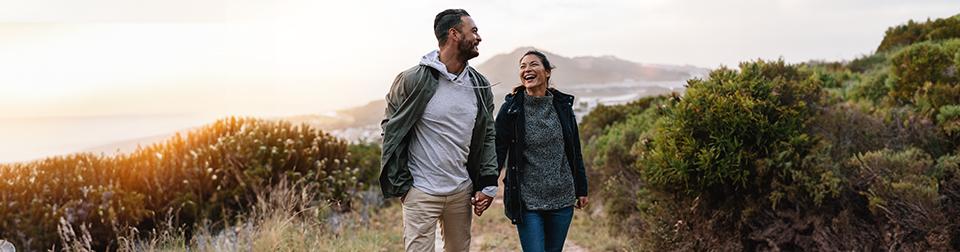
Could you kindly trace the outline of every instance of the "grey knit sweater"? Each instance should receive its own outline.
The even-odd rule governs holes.
[[[564,144],[562,131],[557,113],[553,105],[553,95],[547,91],[544,97],[534,97],[526,94],[523,101],[524,113],[525,143],[523,157],[526,162],[521,173],[520,186],[520,197],[527,210],[554,210],[571,206],[576,202],[576,195],[573,177],[564,150]]]

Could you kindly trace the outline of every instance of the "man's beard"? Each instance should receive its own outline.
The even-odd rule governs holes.
[[[459,54],[457,56],[458,60],[462,62],[466,62],[466,61],[476,57],[480,54],[472,50],[475,45],[475,41],[467,41],[464,35],[458,45]]]

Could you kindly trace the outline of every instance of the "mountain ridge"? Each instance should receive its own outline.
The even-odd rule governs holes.
[[[537,50],[544,54],[555,68],[551,79],[558,88],[575,84],[600,84],[626,81],[631,80],[639,82],[658,81],[679,81],[706,74],[709,69],[686,65],[681,66],[662,64],[645,64],[621,59],[613,55],[568,57],[557,54],[550,51],[530,46],[518,48],[508,53],[501,53],[474,67],[481,73],[489,79],[495,79],[507,83],[519,83],[518,67],[519,61],[523,54],[531,50]]]
[[[628,102],[640,97],[667,94],[684,85],[686,80],[695,77],[705,76],[709,69],[688,65],[644,64],[621,59],[613,55],[567,57],[542,49],[529,46],[524,46],[507,53],[501,53],[474,67],[492,82],[501,82],[491,90],[494,94],[496,107],[502,104],[504,95],[510,92],[520,81],[517,67],[520,57],[529,50],[537,50],[545,54],[555,67],[551,80],[554,87],[576,96],[583,107],[578,107],[578,114],[585,114],[597,104],[612,104]],[[294,123],[307,123],[315,127],[332,132],[360,132],[356,130],[346,130],[360,128],[373,129],[369,126],[378,124],[383,114],[383,109],[386,105],[384,100],[375,100],[363,105],[341,110],[331,113],[321,113],[283,118]],[[346,139],[368,138],[369,132],[363,136],[340,136]]]

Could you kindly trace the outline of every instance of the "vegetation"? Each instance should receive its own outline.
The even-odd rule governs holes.
[[[370,209],[375,211],[365,215],[358,212],[339,213],[332,204],[316,201],[319,190],[301,182],[290,182],[283,180],[266,190],[260,190],[248,211],[222,229],[215,229],[207,223],[198,227],[193,236],[188,236],[184,229],[169,225],[163,225],[154,230],[141,234],[135,230],[117,237],[119,251],[328,251],[332,248],[345,251],[397,251],[403,249],[401,223],[396,221],[401,212],[396,205],[382,209],[378,207]],[[71,233],[59,232],[67,251],[91,251],[90,241],[92,239],[89,233]],[[339,220],[326,223],[327,220]],[[171,224],[171,220],[164,223]]]
[[[919,23],[912,20],[905,24],[888,28],[883,40],[877,48],[877,52],[890,50],[894,50],[900,46],[911,45],[919,42],[940,40],[960,37],[960,14],[949,18],[939,18],[933,21],[929,20],[923,23]]]
[[[956,174],[960,152],[960,73],[960,15],[954,17],[890,28],[877,53],[846,62],[815,62],[787,65],[783,60],[744,62],[737,71],[722,67],[711,72],[707,78],[688,81],[687,91],[616,106],[602,106],[585,116],[580,126],[588,173],[598,177],[600,194],[611,231],[633,238],[632,248],[643,250],[950,250],[960,250],[960,225],[956,224],[960,213],[960,193]]]
[[[690,80],[684,93],[642,98],[624,105],[600,106],[584,117],[579,124],[592,201],[586,215],[576,215],[569,238],[592,250],[774,250],[937,251],[960,249],[960,20],[959,16],[891,27],[875,53],[846,62],[808,62],[788,65],[784,60],[743,62],[738,69],[720,67],[703,79]],[[181,136],[116,157],[81,154],[0,166],[0,236],[27,250],[240,250],[314,251],[334,247],[345,250],[400,250],[400,207],[363,191],[376,190],[380,147],[373,143],[349,144],[305,125],[294,126],[287,122],[228,118]],[[502,205],[495,205],[482,217],[474,217],[475,230],[495,230],[475,237],[474,246],[484,250],[517,250],[515,231],[502,215]]]
[[[347,163],[359,170],[356,175],[359,182],[359,186],[362,190],[366,190],[370,189],[370,186],[379,187],[380,158],[381,150],[379,143],[371,142],[358,141],[358,143],[349,145],[348,150],[349,156]]]
[[[88,244],[99,251],[118,246],[115,238],[134,228],[141,230],[153,230],[161,224],[187,228],[185,235],[190,236],[193,227],[209,219],[214,229],[221,228],[240,214],[246,212],[262,190],[287,179],[316,190],[316,199],[335,203],[339,211],[349,211],[353,194],[361,183],[357,178],[360,169],[348,167],[348,147],[345,142],[306,125],[295,126],[283,121],[270,121],[248,118],[227,118],[184,135],[178,135],[164,142],[141,148],[130,154],[115,156],[99,156],[85,153],[30,162],[4,165],[0,168],[0,207],[0,236],[8,239],[18,247],[30,250],[48,249],[60,243],[57,226],[71,226],[74,233],[88,232],[92,238]]]

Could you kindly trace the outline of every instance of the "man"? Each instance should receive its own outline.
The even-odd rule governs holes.
[[[477,46],[481,40],[477,27],[468,13],[461,9],[449,9],[437,14],[434,23],[434,30],[440,48],[423,56],[419,65],[402,72],[397,76],[386,98],[387,107],[381,124],[383,139],[380,182],[384,198],[400,197],[403,206],[404,242],[407,251],[434,251],[436,225],[439,220],[445,251],[469,251],[471,222],[471,208],[479,216],[491,203],[497,192],[497,181],[500,171],[496,161],[493,96],[488,80],[469,65],[467,61],[479,55]]]

